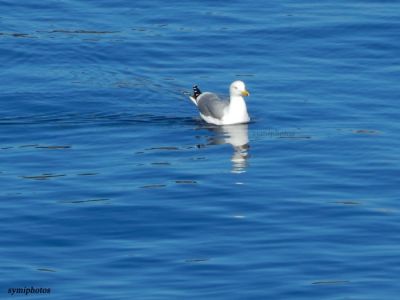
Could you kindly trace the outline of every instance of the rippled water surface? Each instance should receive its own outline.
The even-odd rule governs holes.
[[[3,0],[0,4],[0,183],[0,274],[1,298],[11,297],[8,288],[46,287],[51,289],[51,295],[34,295],[35,299],[258,299],[398,299],[400,288],[399,149],[400,3],[395,1],[228,1],[82,1],[72,0],[39,2]],[[203,123],[187,97],[194,83],[204,89],[226,94],[230,82],[238,79],[245,81],[250,92],[248,108],[253,121],[246,125],[216,127]]]

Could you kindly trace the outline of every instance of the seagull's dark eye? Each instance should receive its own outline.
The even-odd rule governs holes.
[[[235,89],[237,89],[236,85],[234,88]]]

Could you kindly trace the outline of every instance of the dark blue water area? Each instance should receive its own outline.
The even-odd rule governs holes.
[[[51,294],[29,295],[37,299],[373,299],[398,299],[400,266],[400,227],[399,208],[400,164],[399,155],[400,41],[400,3],[396,1],[233,1],[222,3],[215,1],[21,1],[2,0],[0,4],[0,279],[1,299],[13,298],[9,288],[40,287],[51,289]],[[246,103],[252,120],[249,124],[219,127],[205,124],[188,98],[194,83],[202,89],[226,95],[230,82],[243,79],[251,94]]]

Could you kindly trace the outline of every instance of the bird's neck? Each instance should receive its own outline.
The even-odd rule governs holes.
[[[246,113],[247,115],[247,109],[246,104],[242,96],[236,96],[236,95],[230,97],[230,110],[233,111],[238,111],[236,112],[242,111]]]
[[[248,122],[249,120],[246,104],[242,96],[231,96],[230,98],[229,113],[230,117],[231,117],[237,120],[239,119],[244,122]]]

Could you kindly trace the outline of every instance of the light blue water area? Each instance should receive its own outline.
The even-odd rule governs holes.
[[[0,299],[11,298],[8,288],[42,287],[51,288],[51,295],[34,295],[35,299],[263,299],[398,299],[400,266],[399,174],[399,141],[400,3],[395,1],[231,1],[224,3],[217,1],[22,1],[2,0],[0,4],[0,219]],[[245,81],[251,94],[247,102],[252,122],[245,125],[217,127],[205,124],[188,98],[193,84],[198,84],[202,90],[226,93],[231,82],[238,79]]]

